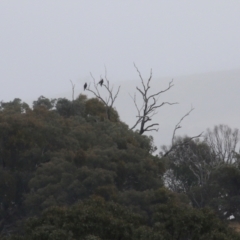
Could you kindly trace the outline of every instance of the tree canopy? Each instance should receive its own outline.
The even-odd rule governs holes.
[[[239,218],[239,169],[237,164],[221,165],[214,171],[215,157],[208,143],[194,140],[188,141],[188,145],[180,145],[165,157],[151,154],[156,150],[153,139],[130,129],[126,124],[121,121],[116,109],[110,108],[97,98],[89,99],[83,94],[77,98],[70,100],[64,98],[54,99],[49,99],[42,96],[35,101],[32,108],[19,99],[15,99],[11,102],[2,102],[0,108],[0,224],[1,238],[10,240],[17,239],[39,239],[43,240],[66,239],[127,239],[164,239],[177,239],[181,240],[190,239],[240,239],[239,235],[227,227],[227,223],[223,221],[225,212]],[[215,185],[222,191],[213,191]],[[172,180],[172,184],[166,184],[167,180]],[[109,114],[106,118],[106,107]]]

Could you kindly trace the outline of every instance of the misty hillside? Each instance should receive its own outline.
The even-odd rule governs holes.
[[[159,124],[159,131],[150,133],[153,137],[158,148],[162,145],[166,145],[170,144],[172,133],[175,126],[182,116],[189,111],[191,107],[196,108],[189,117],[185,119],[180,130],[178,131],[179,135],[195,135],[217,124],[226,124],[233,127],[239,127],[239,114],[235,104],[240,102],[240,96],[238,93],[238,84],[240,80],[240,69],[225,71],[214,72],[182,76],[174,76],[158,78],[154,73],[154,68],[151,84],[151,88],[152,92],[160,91],[166,88],[169,82],[173,79],[174,87],[159,97],[159,102],[164,101],[178,102],[180,104],[173,106],[165,106],[161,108],[155,118]],[[121,120],[125,122],[130,126],[133,126],[136,120],[137,111],[131,98],[136,92],[136,86],[141,86],[141,81],[136,71],[136,76],[135,80],[116,82],[109,77],[109,80],[116,90],[118,86],[121,86],[120,92],[116,101],[115,106],[120,115]],[[71,100],[71,86],[69,81],[69,87],[68,91],[47,97],[56,98],[64,96]],[[76,80],[75,95],[83,92],[83,86],[84,82],[81,80]],[[146,82],[149,77],[149,72],[141,74]],[[140,95],[136,95],[140,107],[142,102]],[[86,81],[91,84],[92,80],[90,76]],[[93,97],[90,92],[86,94]],[[27,102],[31,103],[32,99]]]
[[[240,157],[233,142],[237,139],[238,130],[222,125],[209,132],[208,138],[204,141],[182,137],[177,139],[171,149],[165,149],[165,153],[151,155],[155,149],[153,139],[130,129],[121,119],[117,111],[111,108],[107,109],[103,103],[96,98],[88,99],[84,94],[72,101],[62,98],[56,100],[40,97],[33,102],[33,107],[18,99],[8,102],[2,102],[0,109],[0,223],[1,239],[9,240],[38,239],[44,240],[67,239],[150,239],[175,240],[196,239],[216,239],[229,240],[240,239],[239,235],[228,227],[230,216],[237,225],[240,218],[239,192],[240,174]],[[226,158],[211,143],[218,132],[221,140],[231,142],[226,149],[228,154]]]

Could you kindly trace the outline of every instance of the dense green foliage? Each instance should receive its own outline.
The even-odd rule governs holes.
[[[166,159],[150,154],[155,150],[152,137],[141,136],[138,132],[130,131],[127,125],[121,122],[116,110],[111,109],[111,120],[106,119],[106,110],[103,104],[96,99],[88,99],[81,94],[76,100],[70,101],[66,99],[50,100],[42,96],[33,103],[33,110],[19,99],[6,103],[2,102],[0,108],[0,228],[2,238],[7,239],[49,240],[74,239],[96,240],[105,239],[135,239],[164,240],[207,239],[211,240],[240,239],[240,237],[234,233],[220,220],[210,208],[195,209],[190,203],[192,199],[187,192],[174,193],[164,187],[164,175],[167,169],[172,169],[177,172],[174,168],[174,153]],[[212,175],[216,182],[228,185],[227,178],[232,187],[227,191],[228,196],[239,197],[235,189],[239,184],[234,180],[240,175],[238,170],[229,168],[217,169],[225,173],[221,176],[216,172]],[[186,166],[180,166],[178,175],[180,180],[188,181],[190,185],[199,186],[197,181]],[[216,195],[211,202],[213,210],[217,199]],[[238,197],[235,204],[225,201],[230,206],[238,206]],[[227,175],[233,176],[230,180]]]

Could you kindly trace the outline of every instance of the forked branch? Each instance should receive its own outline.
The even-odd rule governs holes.
[[[152,77],[152,70],[150,70],[150,75],[146,84],[144,81],[140,71],[139,70],[136,66],[134,63],[135,68],[138,73],[141,80],[142,88],[136,87],[137,91],[140,93],[142,100],[142,106],[140,107],[138,106],[136,98],[136,94],[134,94],[134,97],[131,96],[138,113],[136,122],[135,123],[131,128],[132,129],[136,128],[140,123],[139,133],[142,134],[147,131],[158,131],[158,129],[156,128],[152,128],[152,127],[160,125],[158,123],[154,123],[147,126],[147,122],[152,121],[152,117],[157,114],[157,109],[165,105],[173,105],[178,103],[176,102],[173,103],[169,102],[163,102],[160,104],[158,104],[158,98],[156,99],[161,94],[167,91],[174,86],[173,84],[173,80],[169,82],[168,87],[165,89],[160,91],[153,94],[149,94],[148,92],[150,88],[150,84]]]
[[[113,107],[113,105],[118,95],[120,90],[120,85],[114,95],[113,90],[114,86],[110,87],[109,81],[107,77],[107,72],[105,67],[105,76],[104,81],[101,77],[101,80],[97,83],[91,72],[90,74],[93,80],[93,82],[94,90],[90,89],[91,85],[90,83],[86,89],[86,90],[94,94],[94,96],[98,99],[105,105],[106,109],[106,114],[108,119],[110,120],[111,116],[111,111]],[[104,99],[101,95],[99,89],[99,85],[105,89],[107,93],[107,97]]]
[[[75,84],[72,84],[74,83],[70,80],[72,88],[72,101],[74,101],[74,96]]]
[[[175,140],[176,135],[176,131],[181,128],[181,125],[180,125],[184,119],[185,118],[190,115],[190,113],[195,109],[191,107],[190,111],[187,112],[180,120],[176,125],[173,131],[173,132],[172,138],[171,145],[170,149],[165,152],[163,156],[165,157],[166,156],[175,149],[181,146],[183,146],[187,144],[193,140],[193,139],[198,138],[202,136],[203,132],[202,132],[198,135],[188,138],[184,141],[179,143],[176,143]]]

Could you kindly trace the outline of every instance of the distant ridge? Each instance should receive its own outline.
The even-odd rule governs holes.
[[[213,71],[209,71],[197,73],[186,74],[176,75],[174,76],[179,78],[185,77],[183,78],[188,77],[201,76],[201,77],[213,75],[227,75],[240,74],[240,67],[238,68],[229,69],[225,70]]]

